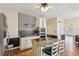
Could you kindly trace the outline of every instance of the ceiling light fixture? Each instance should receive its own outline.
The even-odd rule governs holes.
[[[46,12],[48,9],[48,4],[46,3],[42,3],[41,6],[41,11]]]

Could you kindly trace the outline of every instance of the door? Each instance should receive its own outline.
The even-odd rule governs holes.
[[[3,55],[4,49],[3,38],[4,40],[4,31],[5,33],[4,28],[5,21],[5,17],[1,12],[0,17],[0,56]]]

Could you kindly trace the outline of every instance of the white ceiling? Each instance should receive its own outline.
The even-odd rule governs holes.
[[[48,18],[55,17],[59,17],[60,16],[65,18],[78,17],[79,15],[79,3],[50,3],[48,4],[54,8],[55,9],[50,9],[46,12],[45,13],[45,17]],[[38,16],[42,15],[42,11],[41,13],[40,9],[34,9],[36,8],[33,8],[37,6],[41,4],[39,3],[3,3],[1,4],[0,2],[0,10],[4,10],[2,9],[8,10],[12,10],[20,12],[23,12],[31,15]]]

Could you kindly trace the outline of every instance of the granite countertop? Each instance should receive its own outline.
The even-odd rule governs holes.
[[[50,45],[54,42],[58,40],[55,39],[51,40],[42,40],[37,39],[33,40],[37,42],[36,43],[42,46]]]

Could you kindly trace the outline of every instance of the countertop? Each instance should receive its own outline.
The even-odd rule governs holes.
[[[40,38],[40,36],[31,36],[27,37],[21,37],[25,39],[26,38],[32,39],[33,37],[33,39]]]

